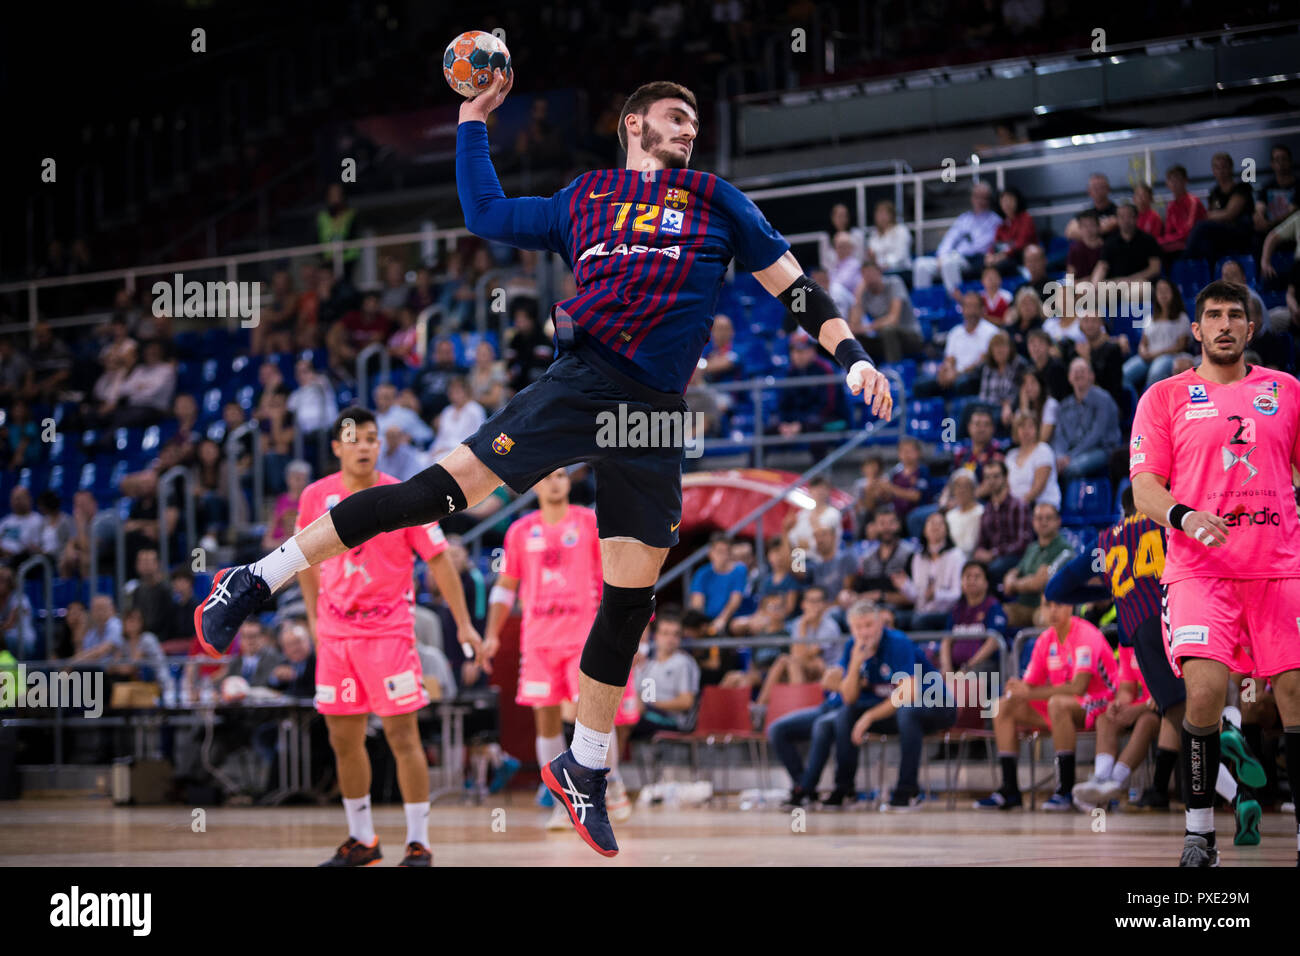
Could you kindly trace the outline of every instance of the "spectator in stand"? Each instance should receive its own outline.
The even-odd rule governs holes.
[[[158,423],[167,417],[176,388],[177,365],[167,357],[162,341],[151,341],[144,346],[144,360],[129,371],[121,388],[122,401],[114,417],[115,427],[141,427]]]
[[[1173,165],[1166,172],[1166,184],[1173,196],[1166,207],[1164,224],[1158,238],[1161,249],[1166,258],[1172,258],[1184,250],[1189,236],[1196,225],[1206,218],[1207,212],[1200,200],[1187,191],[1188,175],[1183,165]]]
[[[394,314],[400,309],[406,307],[411,291],[406,284],[405,271],[401,262],[395,258],[390,258],[385,261],[382,271],[382,288],[380,292],[380,309],[389,314]]]
[[[503,357],[509,377],[509,388],[514,392],[520,391],[541,377],[554,359],[554,348],[551,340],[538,325],[536,304],[529,300],[521,300],[513,306],[513,326],[506,339]]]
[[[999,459],[985,464],[983,487],[988,493],[981,521],[978,543],[973,555],[974,560],[986,565],[991,579],[1000,580],[1008,570],[1018,564],[1032,538],[1030,511],[1025,503],[1011,494],[1007,476],[1007,465]]]
[[[179,517],[178,492],[174,483],[171,487],[163,509],[159,510],[158,475],[150,469],[123,478],[120,489],[124,496],[131,499],[128,516],[123,525],[126,536],[127,561],[131,567],[135,566],[138,553],[145,548],[157,548],[160,542],[160,533],[169,535],[170,553],[179,555],[180,549],[176,545],[176,532]],[[160,524],[165,530],[160,532]]]
[[[24,394],[31,386],[30,380],[31,366],[26,357],[17,350],[16,343],[13,336],[5,335],[0,337],[0,402],[7,406]]]
[[[942,238],[935,256],[918,256],[914,263],[914,287],[920,289],[928,287],[932,284],[936,272],[941,273],[944,286],[951,295],[965,277],[976,274],[983,265],[983,257],[993,246],[996,231],[1001,219],[992,209],[992,189],[986,183],[978,183],[971,189],[971,210],[960,214]]]
[[[287,410],[288,387],[281,384],[264,392],[254,415],[262,435],[262,459],[261,464],[266,490],[272,494],[279,494],[285,490],[285,469],[293,455],[295,425],[292,413]]]
[[[432,282],[431,273],[429,267],[421,266],[416,271],[415,285],[410,289],[403,304],[416,318],[427,308],[435,303],[436,295]]]
[[[143,548],[137,553],[135,562],[136,578],[125,585],[124,609],[137,610],[143,615],[143,629],[154,634],[161,640],[168,640],[172,636],[169,631],[174,615],[174,610],[170,585],[161,572],[157,549]]]
[[[215,540],[224,533],[230,522],[230,514],[228,462],[219,444],[211,439],[205,439],[199,443],[194,466],[186,483],[191,494],[195,497],[196,517],[200,534],[206,538],[211,537]]]
[[[65,662],[65,667],[100,667],[120,653],[123,643],[123,627],[112,598],[104,593],[92,597],[90,609],[90,626],[86,631],[79,646],[75,646],[75,654]]]
[[[958,469],[950,476],[944,494],[950,503],[943,515],[953,542],[967,559],[977,549],[984,510],[976,495],[976,478],[970,470]]]
[[[839,627],[829,612],[831,605],[826,594],[821,588],[814,586],[804,590],[802,597],[802,614],[780,630],[786,630],[791,637],[790,650],[777,656],[763,678],[756,704],[764,708],[769,700],[773,687],[780,683],[797,684],[819,682],[825,675],[829,662],[838,659],[843,636]]]
[[[728,622],[739,607],[744,597],[746,578],[746,569],[732,560],[730,548],[731,541],[724,532],[716,532],[710,537],[709,563],[699,569],[692,578],[689,597],[689,609],[703,614],[710,621],[705,630],[711,636],[726,635]]]
[[[1048,295],[1047,283],[1052,280],[1048,271],[1048,263],[1046,253],[1041,245],[1031,244],[1024,249],[1021,275],[1026,281],[1028,287],[1038,294],[1040,301]]]
[[[1078,324],[1084,338],[1074,346],[1075,355],[1087,359],[1092,369],[1095,383],[1112,397],[1118,405],[1128,405],[1128,398],[1124,391],[1123,369],[1125,358],[1125,349],[1108,335],[1102,319],[1094,309],[1080,313]]]
[[[1057,400],[1047,393],[1042,374],[1035,370],[1026,368],[1020,377],[1014,403],[1004,407],[1002,422],[1014,433],[1014,418],[1021,414],[1028,414],[1034,421],[1041,441],[1050,442],[1056,423],[1059,407]]]
[[[321,311],[321,284],[318,279],[317,269],[313,261],[305,261],[299,265],[299,286],[301,291],[298,297],[295,315],[294,338],[294,348],[304,350],[313,349],[321,345],[323,334],[320,317]]]
[[[1035,539],[1029,546],[1019,564],[1005,575],[1002,582],[1002,592],[1009,603],[1004,606],[1010,628],[1015,629],[1032,625],[1046,625],[1041,610],[1043,592],[1052,575],[1075,556],[1074,549],[1060,532],[1061,522],[1059,510],[1055,505],[1040,500],[1033,508],[1032,520]]]
[[[7,566],[0,566],[0,640],[13,656],[20,660],[34,660],[50,652],[51,648],[41,652],[38,648],[38,640],[30,601],[17,585],[14,569]]]
[[[418,331],[415,324],[415,315],[403,305],[395,311],[396,319],[396,327],[386,342],[387,351],[392,360],[412,369],[418,369],[421,363],[421,357],[418,350]]]
[[[922,462],[922,450],[919,440],[906,436],[899,439],[898,450],[899,462],[886,474],[882,487],[883,495],[880,504],[892,506],[900,522],[906,522],[909,514],[916,508],[928,501],[930,490],[930,475],[928,467]]]
[[[858,287],[849,316],[850,328],[875,362],[897,362],[906,356],[919,354],[924,346],[921,331],[910,297],[903,280],[896,275],[884,275],[879,266],[868,262],[861,269],[862,282]]]
[[[981,274],[982,290],[981,294],[984,313],[984,317],[994,324],[1000,326],[1004,323],[1005,316],[1012,303],[1012,295],[1001,287],[1001,275],[995,267],[986,267]]]
[[[865,243],[862,228],[851,226],[851,217],[849,207],[842,203],[836,203],[830,209],[830,228],[818,234],[819,262],[820,267],[829,273],[833,272],[839,255],[836,245],[837,238],[842,235],[847,235],[854,245],[856,258],[863,259]]]
[[[1011,338],[1014,349],[1021,356],[1028,356],[1028,335],[1036,329],[1041,329],[1044,323],[1043,301],[1033,286],[1025,285],[1020,288],[1015,295],[1012,306],[1004,317],[1004,323],[1001,327]]]
[[[1274,144],[1270,151],[1272,176],[1261,185],[1256,194],[1253,222],[1256,233],[1268,233],[1297,211],[1297,179],[1293,170],[1293,160],[1290,148],[1283,144]]]
[[[1280,278],[1273,264],[1273,256],[1279,245],[1287,245],[1297,247],[1297,240],[1300,240],[1300,211],[1286,218],[1268,233],[1264,240],[1260,261],[1260,274],[1264,279],[1275,280]]]
[[[837,381],[828,383],[800,385],[781,389],[778,401],[778,433],[787,438],[802,433],[821,432],[827,424],[840,418],[840,405],[842,389]],[[789,338],[789,362],[787,378],[833,375],[834,369],[816,354],[816,342],[805,332],[799,329]]]
[[[1215,183],[1208,196],[1206,217],[1193,228],[1187,239],[1185,254],[1190,257],[1207,259],[1214,263],[1226,255],[1252,253],[1255,204],[1254,195],[1249,185],[1238,179],[1232,157],[1226,153],[1216,153],[1211,159],[1211,168]]]
[[[58,561],[59,575],[66,578],[85,577],[89,575],[90,544],[90,525],[98,513],[98,507],[93,493],[87,490],[80,490],[75,493],[72,513],[73,533]],[[106,556],[112,545],[111,541],[106,540],[101,527],[99,546],[102,556]]]
[[[273,636],[267,628],[255,620],[248,620],[241,628],[239,635],[241,650],[223,669],[218,681],[232,675],[242,676],[251,687],[269,687],[272,673],[286,662],[273,640]]]
[[[449,403],[448,392],[450,380],[463,375],[464,371],[457,361],[454,345],[450,337],[442,336],[435,340],[432,353],[432,362],[421,370],[413,385],[417,401],[419,417],[427,421],[433,421]],[[398,404],[408,404],[399,395]]]
[[[1067,224],[1064,233],[1065,238],[1072,241],[1078,240],[1084,235],[1085,227],[1083,221],[1086,216],[1097,220],[1099,235],[1106,236],[1118,226],[1116,218],[1117,212],[1115,203],[1110,199],[1110,187],[1107,177],[1100,173],[1092,173],[1089,178],[1087,190],[1091,202],[1089,206]]]
[[[32,346],[26,358],[31,368],[30,383],[23,396],[29,400],[47,404],[54,404],[72,372],[74,358],[70,348],[62,339],[55,337],[48,322],[42,321],[37,323],[33,331]]]
[[[1138,353],[1128,358],[1123,365],[1124,382],[1138,392],[1170,375],[1174,357],[1185,352],[1191,340],[1190,323],[1179,290],[1169,279],[1162,277],[1155,282],[1152,311],[1138,346]]]
[[[417,446],[427,447],[434,437],[434,430],[413,411],[397,402],[398,393],[396,387],[387,383],[382,383],[374,389],[374,407],[379,434],[385,434],[390,427],[397,427],[406,433]]]
[[[867,232],[865,262],[874,265],[885,273],[902,273],[912,269],[912,237],[908,228],[898,221],[894,203],[888,199],[877,202],[873,210],[873,225]]]
[[[294,363],[296,388],[290,393],[286,402],[286,409],[293,414],[295,425],[303,435],[306,454],[318,461],[329,431],[338,415],[337,398],[326,376],[316,371],[309,359],[301,358]]]
[[[299,297],[293,286],[292,277],[287,269],[278,269],[273,273],[270,289],[261,319],[251,332],[251,349],[254,355],[264,355],[292,350],[297,330]]]
[[[307,627],[301,620],[287,620],[280,626],[280,650],[285,662],[272,669],[267,685],[293,698],[310,698],[315,696],[316,656]],[[233,649],[226,652],[232,655],[236,653]]]
[[[941,640],[939,650],[939,667],[946,674],[963,675],[967,673],[996,672],[1001,668],[999,641],[991,636],[961,640],[963,633],[980,635],[989,630],[996,631],[1009,639],[1007,616],[992,589],[989,569],[980,561],[968,560],[961,568],[961,594],[955,604],[944,629],[951,632],[956,636]]]
[[[913,391],[917,397],[926,397],[940,394],[957,395],[973,394],[978,392],[984,362],[990,341],[998,332],[998,327],[983,317],[983,300],[980,293],[972,291],[964,294],[961,299],[962,323],[949,331],[944,348],[944,358],[934,379],[916,381]]]
[[[761,601],[772,595],[780,596],[780,614],[783,622],[795,613],[803,583],[803,576],[794,572],[792,568],[792,550],[785,536],[778,536],[770,541],[767,548],[768,570],[759,576],[753,588],[754,595]]]
[[[318,244],[325,245],[335,242],[345,242],[356,238],[356,212],[348,205],[341,183],[333,182],[327,186],[325,198],[325,207],[318,211],[316,218],[316,240]],[[354,247],[343,250],[344,275],[348,276],[359,259],[361,250]],[[322,266],[332,265],[332,255],[327,253],[322,256]]]
[[[1077,220],[1079,224],[1077,237],[1071,240],[1067,255],[1065,271],[1079,279],[1085,279],[1091,276],[1101,256],[1105,243],[1098,224],[1100,219],[1090,211],[1084,211]]]
[[[1002,221],[996,229],[993,246],[984,258],[985,265],[994,267],[1003,275],[1010,276],[1016,274],[1026,248],[1037,243],[1037,232],[1033,219],[1025,209],[1023,196],[1015,187],[1007,187],[998,198],[1002,216]]]
[[[834,238],[834,256],[828,273],[830,281],[827,290],[839,309],[841,315],[848,315],[852,308],[858,290],[862,282],[862,260],[859,245],[848,232],[840,232]]]
[[[787,514],[783,522],[783,532],[787,537],[792,547],[810,551],[814,546],[814,533],[818,527],[832,528],[837,534],[842,526],[842,512],[829,503],[833,488],[826,474],[819,474],[808,481],[808,493],[814,502],[812,508],[792,508]]]
[[[714,316],[711,326],[710,338],[702,357],[705,363],[704,372],[706,381],[712,383],[737,381],[743,377],[743,370],[738,356],[734,349],[734,326],[729,316],[720,313]]]
[[[860,467],[860,477],[855,480],[852,491],[854,502],[855,524],[859,538],[864,535],[863,529],[879,504],[887,502],[892,497],[887,488],[881,458],[875,454],[869,454],[863,461]]]
[[[891,578],[895,588],[912,608],[910,629],[920,631],[941,629],[946,626],[948,617],[960,593],[960,576],[965,557],[961,549],[954,544],[944,514],[935,510],[926,518],[921,536],[922,548],[912,556],[909,574],[898,573]]]
[[[176,463],[186,467],[191,466],[194,462],[198,444],[202,437],[202,432],[197,428],[198,408],[194,396],[187,392],[178,392],[173,399],[171,413],[177,427],[176,431],[163,443],[163,447],[174,449]]]
[[[828,596],[832,596],[841,607],[847,607],[855,597],[851,589],[853,580],[858,571],[858,561],[843,545],[838,529],[820,526],[814,531],[814,547],[811,553],[805,556],[807,574],[811,584],[823,588]]]
[[[410,436],[397,425],[391,425],[384,433],[384,444],[376,465],[378,470],[403,482],[428,467],[430,463],[430,458],[428,453],[415,448],[411,443]]]
[[[0,519],[0,559],[15,567],[41,549],[41,532],[43,521],[40,515],[33,511],[31,493],[25,486],[17,485],[11,491],[9,497],[10,513]]]
[[[271,511],[266,520],[266,528],[262,540],[262,550],[268,552],[274,550],[295,534],[298,512],[298,502],[305,487],[310,483],[312,471],[310,464],[302,460],[291,460],[285,468],[286,489],[276,496]]]
[[[1010,336],[1006,332],[1000,331],[991,338],[987,355],[982,367],[979,402],[990,407],[1000,418],[1006,414],[1016,396],[1018,383],[1027,367],[1027,362],[1014,351]]]
[[[1044,502],[1060,509],[1061,493],[1056,474],[1056,458],[1048,442],[1041,439],[1037,420],[1029,412],[1020,412],[1014,419],[1013,429],[1016,445],[1008,452],[1005,460],[1011,494],[1032,508],[1037,503]]]
[[[507,376],[503,364],[497,358],[496,352],[491,342],[485,340],[478,343],[475,351],[474,362],[468,373],[471,398],[485,409],[486,414],[491,415],[505,402],[506,396]]]
[[[200,601],[194,590],[194,576],[187,566],[182,566],[173,571],[171,575],[172,595],[174,614],[172,623],[168,630],[171,642],[187,642],[178,652],[185,653],[188,643],[194,640],[194,613]]]
[[[1028,332],[1026,336],[1026,347],[1032,370],[1040,375],[1049,396],[1060,402],[1070,391],[1067,369],[1057,355],[1053,354],[1053,341],[1045,327]]]
[[[379,309],[379,296],[371,291],[363,296],[360,308],[348,311],[341,320],[330,327],[325,336],[331,370],[344,381],[352,381],[355,374],[355,364],[358,354],[369,345],[385,342],[392,330],[392,324],[387,315]]]
[[[1161,273],[1160,246],[1152,236],[1138,228],[1138,210],[1133,204],[1125,203],[1119,207],[1117,218],[1118,227],[1104,242],[1101,255],[1091,274],[1093,283],[1107,280],[1121,282],[1144,282],[1153,279]]]
[[[1061,481],[1066,482],[1105,471],[1111,453],[1121,442],[1117,403],[1107,392],[1094,386],[1094,374],[1088,360],[1077,356],[1069,366],[1069,378],[1073,392],[1061,404],[1058,416],[1058,426],[1053,437],[1052,446],[1057,455],[1057,467]]]
[[[1164,230],[1164,224],[1159,213],[1154,207],[1154,194],[1150,185],[1140,182],[1134,188],[1134,196],[1133,203],[1137,212],[1137,228],[1158,241]]]
[[[700,668],[692,656],[681,649],[683,631],[681,615],[675,609],[667,608],[656,615],[653,622],[654,656],[647,658],[639,654],[634,674],[635,686],[653,688],[652,700],[647,703],[639,693],[635,698],[641,712],[630,734],[631,739],[643,739],[663,730],[686,730],[690,728],[700,687]]]
[[[952,465],[953,469],[969,469],[975,476],[977,484],[982,484],[984,477],[984,470],[989,462],[1002,460],[1005,449],[1005,443],[995,437],[995,427],[992,413],[985,407],[975,406],[968,419],[967,426],[968,439],[962,442],[953,452]]]
[[[28,403],[20,399],[13,402],[9,410],[8,420],[4,424],[0,436],[3,458],[10,471],[17,472],[23,468],[38,465],[44,456],[46,445],[40,440],[41,430],[32,419]]]
[[[820,680],[823,696],[821,705],[791,712],[772,722],[766,734],[773,750],[793,780],[791,794],[784,806],[791,809],[800,807],[817,798],[816,788],[834,745],[836,712],[843,706],[840,690],[850,649],[846,643],[838,662],[826,667]],[[799,741],[810,741],[806,764],[800,758],[796,745]]]
[[[432,460],[436,462],[452,451],[465,440],[475,433],[487,418],[484,408],[470,398],[468,382],[464,376],[459,376],[448,382],[448,396],[450,403],[439,415],[436,422],[436,438],[430,452]]]
[[[1070,343],[1079,343],[1086,337],[1077,321],[1085,303],[1085,287],[1090,285],[1090,280],[1086,279],[1074,286],[1074,301],[1069,296],[1069,287],[1063,285],[1059,298],[1059,309],[1054,313],[1050,308],[1042,329],[1049,337],[1057,354],[1070,354]]]
[[[445,325],[455,329],[463,328],[472,319],[474,304],[474,272],[466,265],[464,256],[459,252],[453,252],[447,257],[445,278],[439,288],[438,304],[443,313]]]
[[[916,549],[910,542],[901,539],[902,525],[894,509],[888,505],[877,509],[869,529],[869,537],[864,543],[867,547],[849,589],[859,597],[880,604],[886,604],[893,608],[904,626],[909,616],[897,610],[908,602],[894,577],[907,574]]]
[[[76,526],[71,516],[63,511],[59,494],[51,489],[45,489],[37,498],[37,511],[41,517],[37,551],[57,563],[76,532]]]
[[[105,661],[105,673],[120,680],[155,682],[165,665],[165,661],[158,636],[145,627],[144,616],[138,608],[131,608],[122,615],[122,642],[113,656]]]

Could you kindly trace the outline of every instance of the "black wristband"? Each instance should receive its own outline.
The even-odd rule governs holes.
[[[852,336],[840,342],[834,351],[835,359],[845,371],[850,370],[855,363],[861,361],[871,364],[869,357],[857,339]]]
[[[1176,504],[1169,510],[1169,519],[1171,526],[1181,531],[1184,518],[1195,510],[1183,504]]]

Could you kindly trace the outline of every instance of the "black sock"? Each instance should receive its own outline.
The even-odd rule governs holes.
[[[1058,793],[1071,794],[1075,781],[1075,753],[1071,751],[1059,751],[1056,755],[1056,764],[1058,783]]]
[[[1001,755],[999,759],[1001,764],[1002,778],[1001,792],[1005,794],[1019,794],[1018,784],[1017,755]]]
[[[1184,718],[1181,734],[1182,741],[1181,752],[1182,790],[1189,820],[1194,816],[1209,822],[1187,827],[1187,832],[1205,837],[1209,846],[1214,846],[1213,808],[1220,755],[1219,726],[1197,727]]]
[[[1154,790],[1163,797],[1168,798],[1170,779],[1179,758],[1179,750],[1158,748],[1155,763],[1153,786]]]
[[[1240,729],[1252,753],[1264,767],[1267,781],[1264,790],[1266,794],[1276,792],[1276,769],[1273,761],[1266,759],[1263,744],[1261,724],[1255,723],[1244,723]]]
[[[1291,798],[1295,808],[1295,816],[1297,828],[1297,858],[1300,863],[1300,803],[1297,799],[1300,789],[1300,726],[1289,726],[1284,728],[1283,738],[1284,742],[1288,775],[1291,786]]]

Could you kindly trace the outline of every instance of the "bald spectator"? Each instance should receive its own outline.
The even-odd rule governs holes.
[[[1108,234],[1117,228],[1117,209],[1110,197],[1110,187],[1107,176],[1100,173],[1092,173],[1089,178],[1087,189],[1091,204],[1077,216],[1068,222],[1064,232],[1065,238],[1073,241],[1081,238],[1083,234],[1082,219],[1085,213],[1091,214],[1098,221],[1098,233],[1103,236]]]
[[[285,661],[272,669],[267,685],[291,697],[310,698],[315,696],[315,653],[306,625],[296,619],[284,623],[280,630],[280,649]]]
[[[1062,401],[1058,413],[1058,423],[1051,443],[1057,455],[1058,473],[1063,483],[1105,471],[1111,453],[1121,441],[1117,404],[1109,394],[1095,386],[1095,379],[1089,361],[1077,356],[1069,365],[1069,377],[1072,393]]]
[[[977,275],[983,264],[984,255],[993,247],[995,234],[1002,219],[992,210],[993,192],[987,183],[978,183],[971,189],[971,209],[958,216],[941,241],[935,255],[917,257],[914,263],[914,286],[919,289],[929,287],[933,282],[936,271],[941,273],[944,286],[950,293],[954,293],[964,277]]]
[[[32,554],[40,552],[42,518],[33,511],[31,493],[26,487],[20,485],[13,487],[9,497],[10,513],[0,520],[0,558],[15,566]]]

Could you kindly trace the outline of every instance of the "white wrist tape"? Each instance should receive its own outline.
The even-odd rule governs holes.
[[[514,605],[516,597],[516,591],[498,584],[494,584],[490,592],[489,601],[490,604],[502,604],[512,608]]]

